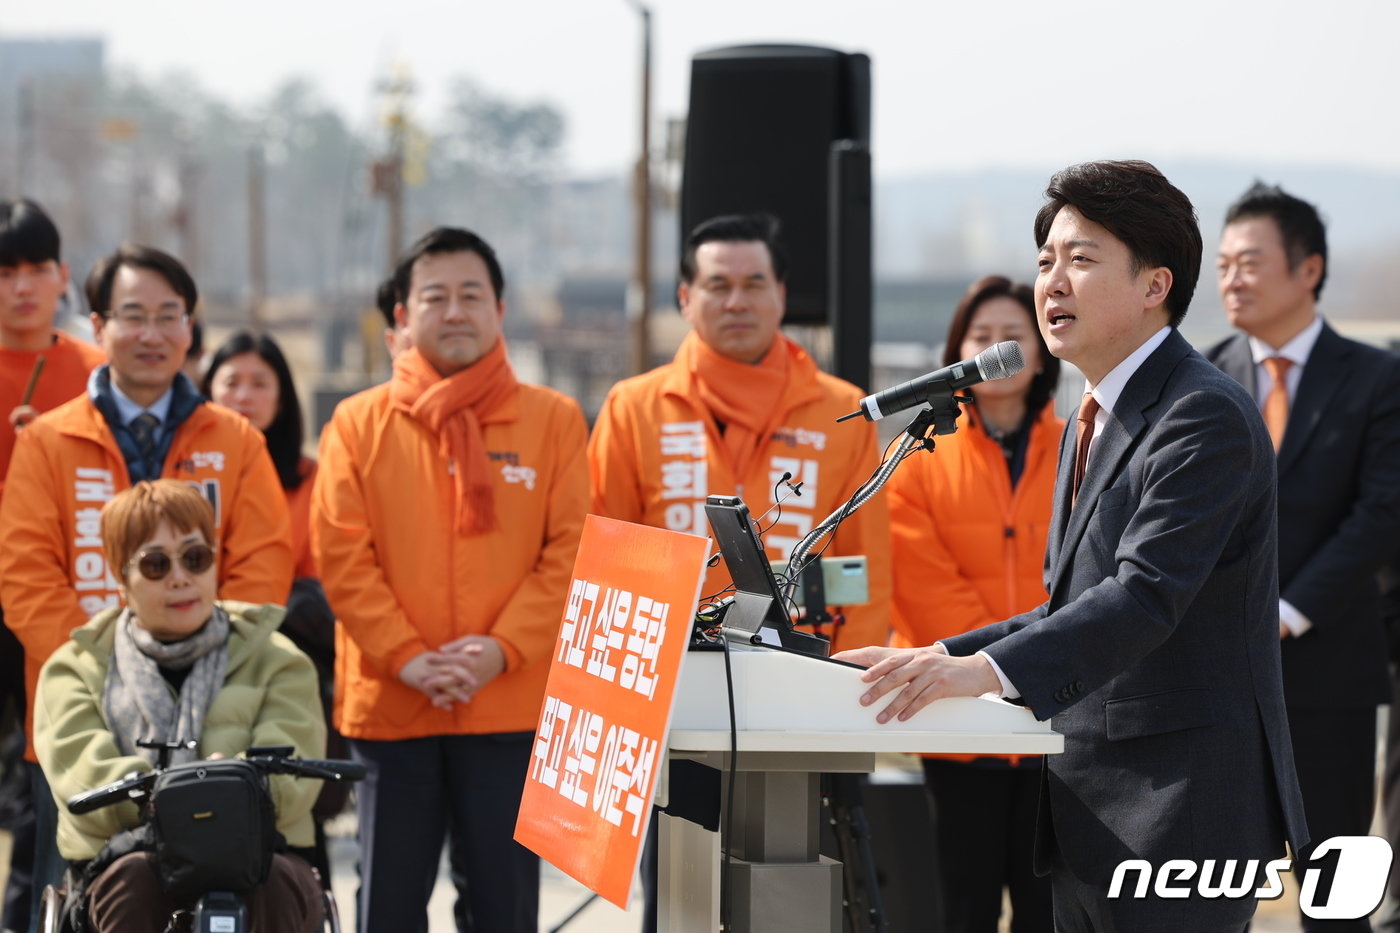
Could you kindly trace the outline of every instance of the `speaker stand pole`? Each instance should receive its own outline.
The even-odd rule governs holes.
[[[650,166],[651,22],[651,8],[637,0],[628,0],[642,19],[642,54],[640,120],[640,148],[634,176],[635,223],[635,240],[634,279],[629,290],[628,308],[632,330],[630,369],[633,374],[639,374],[650,369],[650,344],[649,317],[651,309],[651,233],[652,209]]]
[[[871,155],[868,146],[856,140],[837,140],[831,146],[829,182],[830,293],[832,305],[830,315],[833,331],[833,368],[836,375],[868,392],[871,385],[871,355],[873,340],[872,206]]]

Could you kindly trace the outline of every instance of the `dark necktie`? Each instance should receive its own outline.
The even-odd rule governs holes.
[[[156,436],[160,423],[157,417],[149,412],[144,412],[132,420],[129,426],[143,463],[149,463],[155,451],[156,445]]]
[[[1077,418],[1076,444],[1073,479],[1072,505],[1077,499],[1077,495],[1084,477],[1091,442],[1094,434],[1095,416],[1101,407],[1092,394],[1086,392],[1083,397]]]

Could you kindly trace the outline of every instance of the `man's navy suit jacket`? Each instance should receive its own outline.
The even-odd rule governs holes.
[[[1324,324],[1303,371],[1277,458],[1278,488],[1279,566],[1281,596],[1313,622],[1313,630],[1282,642],[1283,677],[1288,706],[1312,709],[1371,708],[1391,700],[1378,573],[1400,544],[1400,357],[1342,337]],[[1255,366],[1246,335],[1237,334],[1207,351],[1207,358],[1252,392],[1255,385]]]
[[[1070,506],[1074,438],[1071,419],[1062,445],[1046,564],[1047,603],[1028,613],[944,641],[954,656],[987,649],[1038,719],[1049,719],[1066,740],[1063,754],[1048,756],[1036,855],[1037,871],[1049,871],[1056,846],[1071,874],[1087,884],[1106,884],[1124,859],[1269,859],[1283,857],[1285,838],[1298,848],[1307,838],[1284,709],[1278,637],[1274,450],[1255,403],[1241,386],[1203,358],[1174,330],[1130,378],[1093,450],[1076,506]]]

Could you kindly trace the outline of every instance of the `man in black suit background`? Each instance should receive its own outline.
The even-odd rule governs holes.
[[[926,648],[863,648],[837,657],[869,665],[864,705],[894,694],[877,719],[907,718],[936,698],[994,693],[1017,699],[1065,736],[1064,753],[1047,756],[1035,856],[1037,871],[1052,875],[1056,931],[1178,932],[1241,931],[1255,910],[1253,895],[1238,897],[1108,897],[1115,866],[1127,859],[1147,860],[1155,868],[1172,859],[1273,860],[1307,839],[1286,728],[1278,649],[1274,458],[1268,434],[1250,395],[1195,352],[1177,332],[1199,276],[1202,242],[1192,203],[1153,167],[1138,161],[1075,165],[1053,176],[1035,224],[1039,271],[1034,292],[1040,328],[1052,353],[1083,371],[1089,391],[1062,444],[1046,564],[1048,602],[1033,611]]]
[[[1378,574],[1400,541],[1400,356],[1338,336],[1316,311],[1329,262],[1324,227],[1314,206],[1275,187],[1257,183],[1228,209],[1217,262],[1218,284],[1226,315],[1239,333],[1207,351],[1208,358],[1254,394],[1277,450],[1280,600],[1278,606],[1285,697],[1298,776],[1311,835],[1316,843],[1337,835],[1367,835],[1375,806],[1376,706],[1390,702],[1386,636],[1382,623]],[[1303,918],[1304,930],[1371,930],[1369,921],[1320,921]]]
[[[1392,692],[1386,737],[1386,747],[1381,791],[1384,816],[1385,836],[1393,851],[1400,848],[1400,564],[1394,561],[1380,573],[1382,623],[1388,637]],[[1385,902],[1377,913],[1374,928],[1385,933],[1400,933],[1400,871],[1392,870],[1388,881]]]

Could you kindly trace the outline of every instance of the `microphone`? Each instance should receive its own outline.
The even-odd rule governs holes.
[[[986,381],[1008,377],[1021,371],[1025,365],[1020,345],[1015,341],[1003,341],[983,350],[972,359],[959,362],[919,377],[897,386],[865,397],[860,401],[860,410],[837,418],[838,423],[862,415],[868,421],[877,421],[889,415],[926,403],[937,393],[950,393]]]

